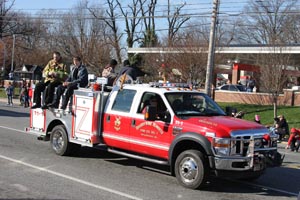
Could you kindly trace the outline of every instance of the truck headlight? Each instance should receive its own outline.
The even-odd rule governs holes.
[[[212,142],[212,145],[215,151],[216,155],[223,156],[229,156],[230,154],[230,141],[232,141],[228,138],[214,138]]]

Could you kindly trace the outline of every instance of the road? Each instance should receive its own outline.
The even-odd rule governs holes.
[[[201,190],[192,190],[181,187],[170,174],[167,167],[162,166],[114,155],[95,148],[82,148],[78,155],[71,157],[60,157],[53,153],[48,142],[38,141],[35,136],[24,132],[24,127],[29,125],[29,109],[18,106],[9,107],[4,102],[0,102],[0,200],[15,199],[86,199],[113,199],[157,199],[172,200],[177,199],[234,200],[247,199],[256,200],[292,199],[297,199],[300,189],[300,153],[294,153],[284,149],[284,144],[280,144],[280,151],[286,155],[283,166],[269,169],[262,177],[251,183],[222,179],[214,179]]]

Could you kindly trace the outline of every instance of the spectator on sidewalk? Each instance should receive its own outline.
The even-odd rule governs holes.
[[[288,124],[284,116],[285,115],[280,115],[276,118],[274,118],[275,122],[275,131],[279,136],[278,142],[281,142],[284,137],[284,136],[289,134],[289,129]]]
[[[250,76],[249,77],[249,78],[246,83],[246,91],[249,92],[253,92],[253,88],[254,88],[256,84],[254,79]]]
[[[11,82],[9,82],[7,87],[5,89],[6,94],[8,99],[8,101],[7,105],[9,105],[13,106],[13,100],[12,102],[14,92],[14,88]]]
[[[12,71],[11,70],[9,74],[8,77],[9,75],[9,80],[14,80],[14,72]]]
[[[21,94],[23,100],[22,101],[24,105],[22,106],[26,107],[24,108],[29,107],[29,91],[30,83],[26,83],[26,81],[22,89]]]
[[[288,143],[286,147],[286,149],[291,149],[291,151],[295,151],[298,152],[300,145],[300,131],[295,128],[291,128],[290,135],[289,140],[288,138]]]
[[[254,118],[254,122],[261,124],[260,119],[260,115],[258,115],[256,114]]]

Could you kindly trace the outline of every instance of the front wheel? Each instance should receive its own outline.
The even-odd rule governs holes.
[[[206,183],[208,176],[209,171],[207,163],[203,155],[200,151],[196,150],[189,150],[182,152],[177,158],[175,162],[175,174],[178,182],[183,186],[187,188],[194,189],[200,188],[201,187]]]
[[[51,134],[50,141],[51,147],[57,155],[63,156],[70,155],[70,154],[72,150],[72,144],[68,142],[67,132],[66,131],[64,126],[63,125],[59,125],[55,127],[54,127]]]

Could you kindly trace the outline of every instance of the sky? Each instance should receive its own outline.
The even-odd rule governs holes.
[[[44,9],[55,9],[59,11],[66,12],[77,5],[81,0],[15,0],[13,10],[23,12],[34,14]],[[190,21],[195,19],[198,20],[205,18],[210,22],[211,16],[212,8],[214,0],[170,0],[171,5],[176,7],[184,2],[186,3],[182,12],[184,14],[191,14],[191,19]],[[233,14],[242,7],[249,0],[220,0],[220,13],[222,13]],[[156,21],[156,29],[158,32],[158,34],[165,34],[165,30],[167,26],[167,19],[163,18]],[[167,4],[168,0],[159,0],[158,5],[156,11],[158,16],[162,15],[166,15]],[[90,6],[95,3],[103,5],[106,1],[102,0],[88,0]],[[133,0],[123,0],[121,1],[126,7],[129,1],[130,3]],[[158,10],[164,10],[162,12]]]
[[[79,0],[15,0],[14,9],[20,9],[23,11],[35,12],[36,11],[42,9],[67,9],[72,7],[77,4]],[[89,4],[95,2],[99,2],[103,3],[105,1],[97,0],[88,0]],[[198,2],[202,1],[203,3],[203,0],[191,0],[187,1],[190,3],[194,3],[198,1]],[[172,0],[171,3],[185,2],[183,0]],[[160,3],[165,2],[166,4],[167,0],[163,1]],[[126,0],[121,1],[124,2],[122,1],[126,2]],[[204,0],[206,1],[208,0]]]
[[[14,6],[13,9],[20,10],[23,12],[29,12],[34,13],[40,10],[45,9],[55,9],[66,10],[71,8],[75,6],[80,0],[15,0]],[[210,9],[212,8],[212,4],[214,0],[171,0],[170,3],[174,5],[180,5],[184,3],[188,4],[184,7],[188,7],[190,9],[194,7],[199,7],[199,5],[201,5]],[[231,8],[242,2],[244,3],[248,0],[224,0],[219,2],[228,2],[232,5],[230,5]],[[106,2],[102,0],[88,0],[88,1],[90,5],[95,3],[99,4],[103,4]],[[167,4],[167,0],[159,0],[157,5],[165,5]],[[125,5],[129,4],[126,2],[131,2],[131,0],[121,0],[122,4],[124,1],[124,5]],[[201,8],[200,11],[203,11],[203,8]]]
[[[78,1],[78,0],[37,0],[15,0],[14,9],[20,9],[23,11],[33,12],[37,11],[41,9],[59,9],[70,8],[74,6]]]
[[[14,10],[24,12],[28,12],[33,14],[42,10],[43,9],[56,9],[62,11],[67,11],[77,5],[81,0],[15,0],[13,8]],[[203,13],[209,13],[209,16],[212,11],[213,4],[214,0],[170,0],[171,6],[172,4],[175,8],[183,3],[187,3],[182,11],[182,12],[195,15],[199,14],[203,16]],[[242,7],[246,5],[248,0],[220,0],[220,13],[227,13],[228,15],[233,14],[237,12],[240,13]],[[166,10],[167,0],[159,0],[156,11],[162,9]],[[100,4],[104,5],[106,1],[102,0],[87,0],[89,5],[96,4]],[[121,0],[122,4],[126,5],[133,0]],[[163,13],[159,12],[158,11],[158,15]],[[10,0],[7,2],[14,1]]]
[[[34,14],[44,9],[56,9],[60,11],[67,11],[77,5],[81,0],[15,0],[13,8],[13,10],[23,12]],[[211,7],[212,3],[213,0],[187,0],[189,1],[183,0],[171,0],[170,3],[174,5],[180,5],[184,2],[188,2],[188,4],[186,9],[189,10],[191,9],[190,6],[194,7],[198,4],[202,4],[206,6]],[[105,1],[101,0],[88,0],[90,6],[91,4],[97,3],[104,4]],[[158,5],[167,5],[167,0],[160,0],[158,1]],[[165,25],[159,25],[161,24],[161,20],[160,19],[157,23],[157,27],[165,27]],[[127,3],[125,2],[131,2],[131,0],[123,0],[121,1],[126,7]],[[164,15],[160,11],[159,15]],[[162,6],[157,6],[159,7],[157,8],[162,8]],[[162,21],[166,22],[166,19]],[[166,9],[165,6],[164,9]]]

